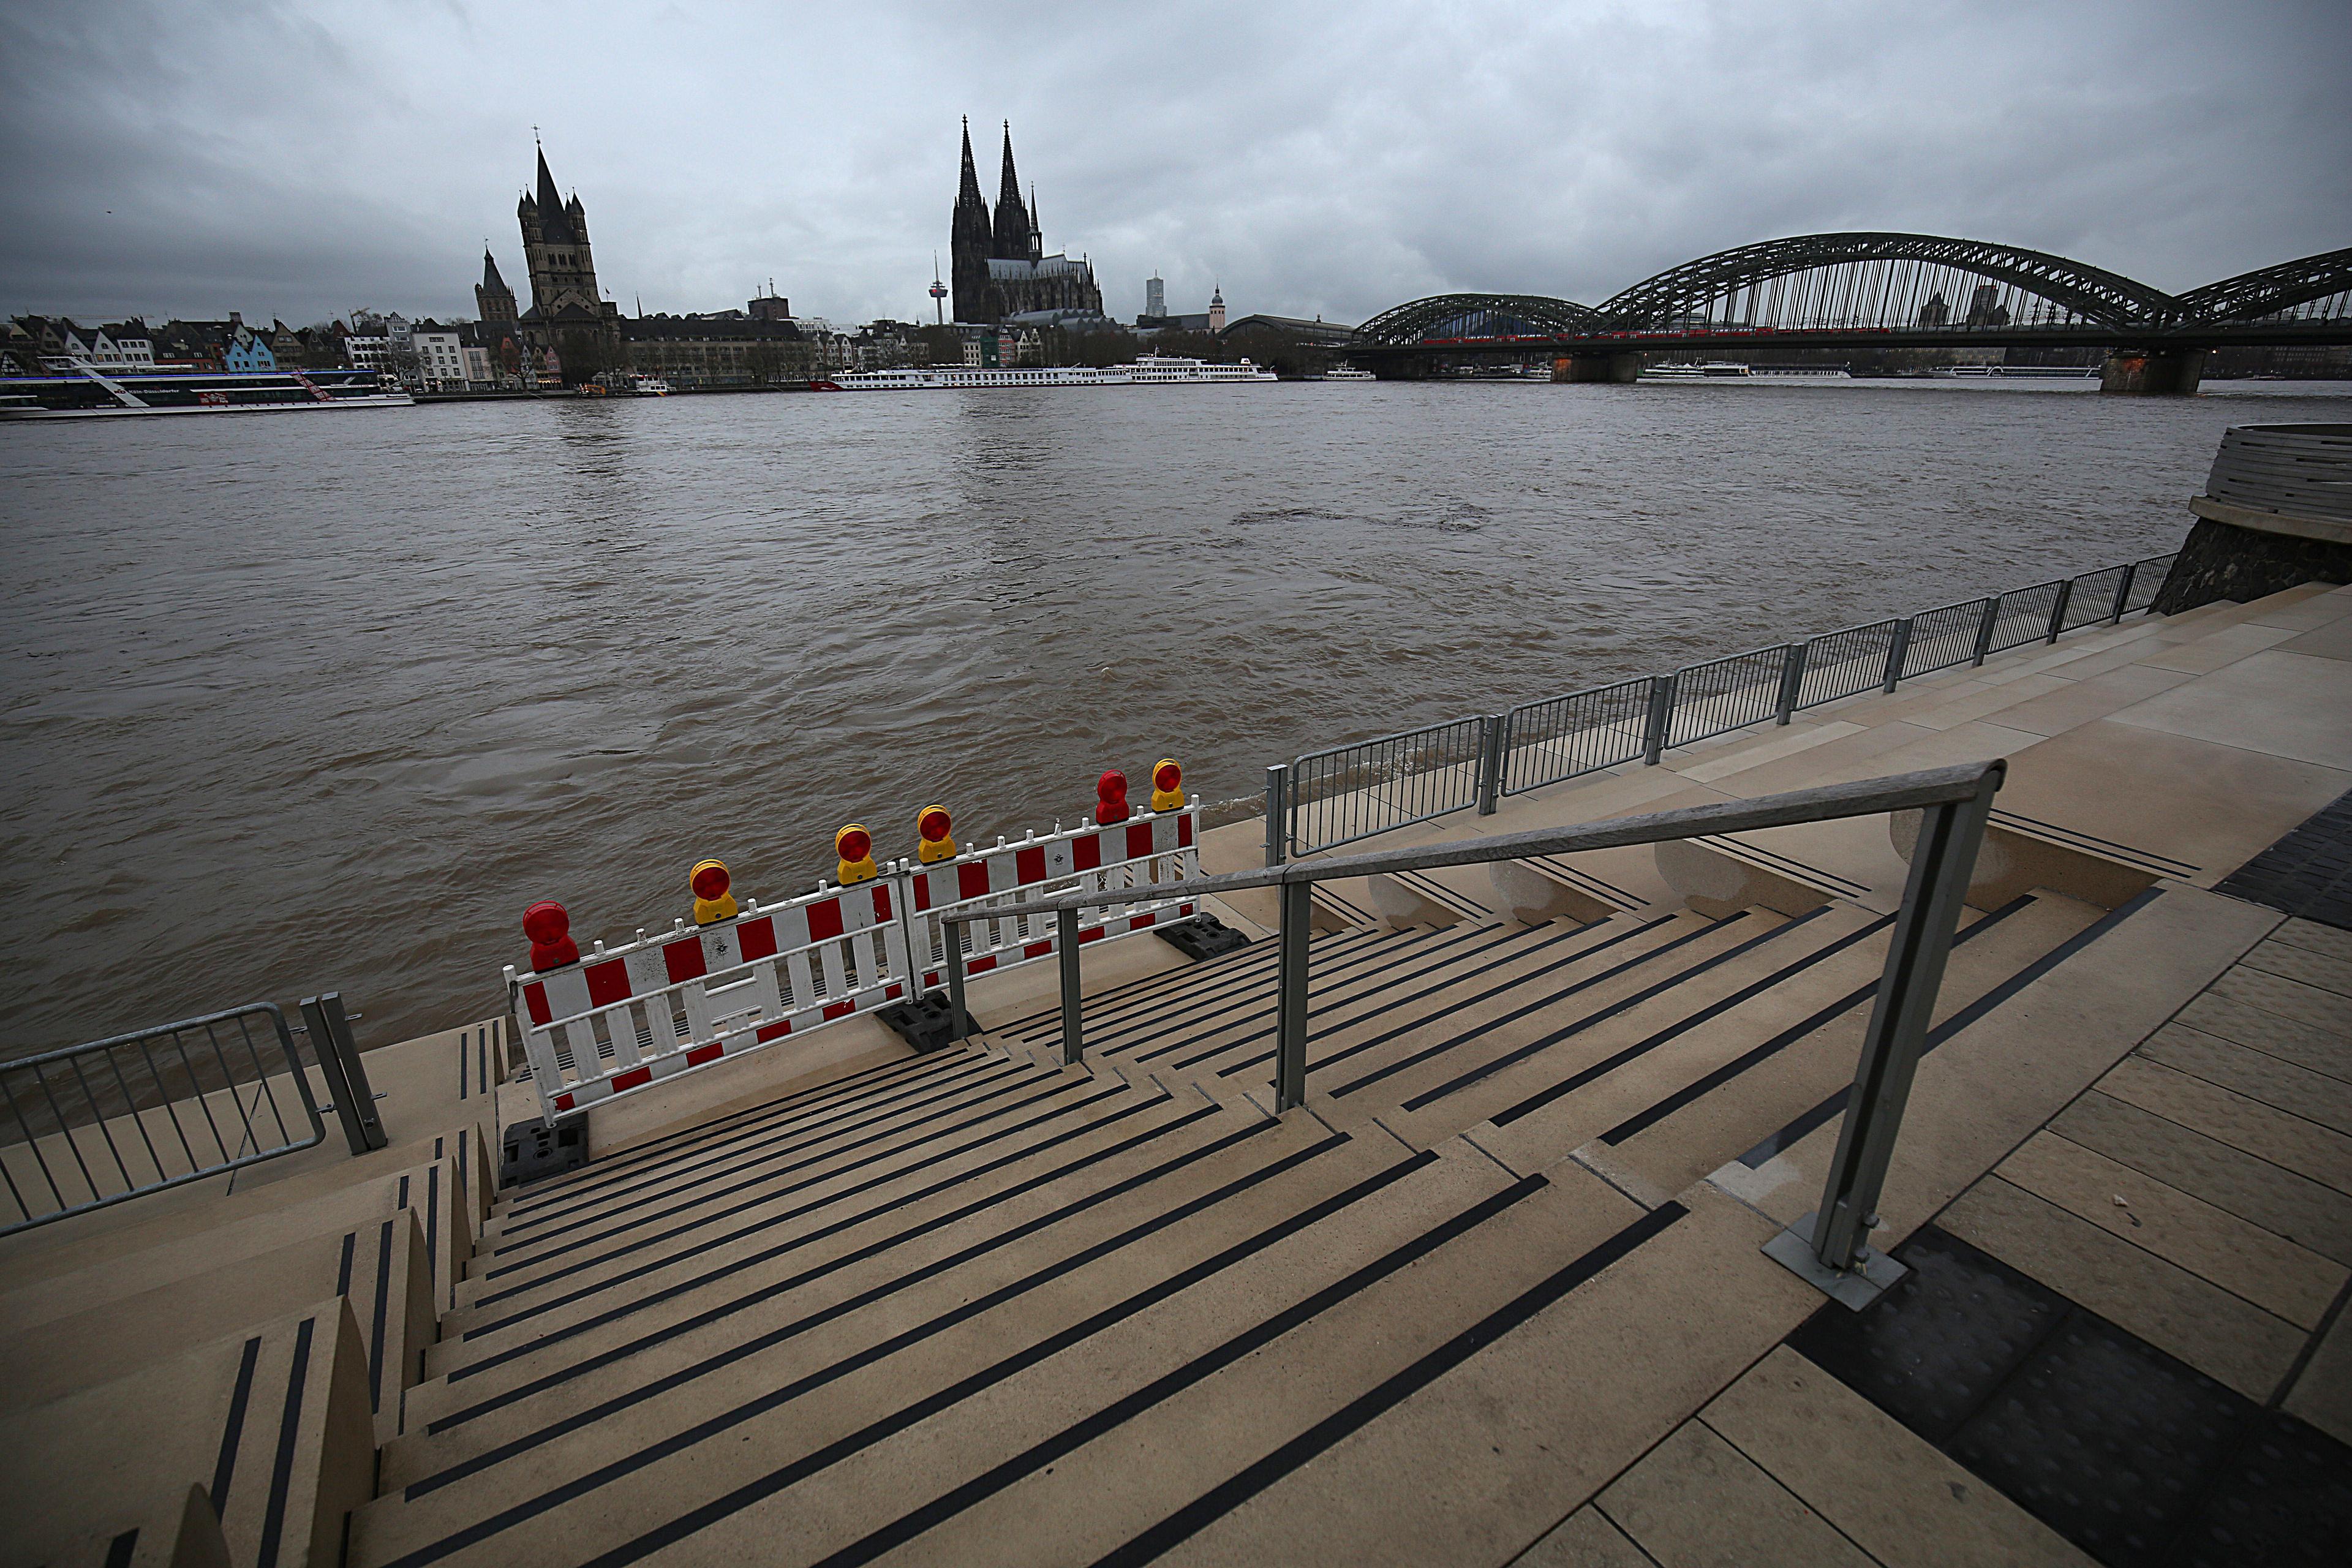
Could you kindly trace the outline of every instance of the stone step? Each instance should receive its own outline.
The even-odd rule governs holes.
[[[865,1105],[910,1092],[944,1073],[968,1069],[971,1062],[961,1054],[943,1053],[902,1058],[812,1089],[741,1107],[677,1131],[607,1154],[593,1151],[590,1165],[512,1189],[500,1196],[493,1217],[485,1226],[486,1240],[500,1237],[510,1222],[567,1213],[631,1190],[637,1183],[680,1160],[730,1147],[739,1142],[856,1117]]]
[[[1042,1356],[1016,1353],[975,1369],[952,1407],[880,1412],[852,1437],[796,1464],[765,1465],[698,1510],[677,1510],[658,1533],[694,1552],[722,1559],[791,1516],[791,1562],[861,1563],[888,1552],[908,1561],[1088,1562],[1153,1520],[1375,1390],[1384,1380],[1638,1215],[1635,1206],[1590,1177],[1568,1190],[1541,1178],[1516,1182],[1460,1143],[1422,1155],[1430,1167],[1377,1197],[1370,1213],[1340,1217],[1139,1310],[1128,1310]],[[1169,1450],[1167,1461],[1131,1469],[1126,1457],[1140,1447]]]
[[[400,1432],[404,1392],[417,1377],[438,1329],[423,1226],[409,1207],[337,1233],[322,1233],[0,1338],[0,1406],[16,1408],[59,1398],[80,1387],[121,1378],[278,1315],[286,1302],[339,1296],[348,1300],[362,1339],[367,1399],[379,1443]]]
[[[554,1252],[644,1223],[647,1216],[695,1203],[709,1193],[786,1184],[792,1179],[931,1136],[940,1127],[958,1124],[982,1111],[1019,1100],[1038,1088],[1038,1074],[958,1051],[945,1070],[917,1081],[887,1099],[868,1098],[828,1115],[741,1127],[729,1137],[675,1153],[660,1164],[635,1167],[629,1180],[582,1194],[572,1204],[501,1215],[497,1232],[478,1250],[481,1274],[507,1275]]]
[[[330,1132],[336,1157],[329,1163],[257,1185],[240,1181],[236,1190],[204,1195],[200,1201],[173,1203],[170,1193],[5,1238],[14,1245],[0,1250],[0,1288],[11,1291],[73,1273],[95,1280],[97,1266],[134,1254],[168,1267],[163,1248],[190,1244],[199,1234],[221,1232],[220,1246],[234,1250],[247,1231],[268,1229],[271,1215],[320,1202],[347,1200],[356,1187],[447,1159],[466,1200],[469,1238],[478,1234],[494,1196],[495,1165],[479,1127],[465,1124],[428,1137],[415,1138],[354,1159],[343,1152],[339,1134]],[[135,1218],[152,1203],[158,1211],[152,1217]],[[110,1222],[85,1227],[84,1220]]]
[[[1529,1059],[1567,1043],[1580,1050],[1597,1028],[1613,1037],[1655,1015],[1675,1015],[1702,1006],[1756,963],[1769,963],[1783,942],[1810,947],[1818,921],[1790,921],[1770,911],[1748,910],[1718,921],[1685,913],[1654,921],[1612,921],[1616,935],[1576,963],[1526,984],[1491,988],[1410,1029],[1389,1028],[1377,1043],[1334,1042],[1329,1068],[1309,1076],[1310,1086],[1336,1099],[1413,1116],[1443,1099],[1455,1101],[1422,1123],[1433,1128],[1451,1117],[1457,1130],[1483,1119],[1484,1112],[1459,1115],[1460,1107],[1497,1100],[1501,1082],[1517,1082]]]
[[[387,1449],[382,1476],[386,1489],[451,1471],[514,1445],[528,1447],[631,1388],[658,1387],[661,1379],[723,1371],[742,1356],[824,1329],[836,1336],[855,1330],[826,1326],[855,1314],[893,1321],[1060,1266],[1133,1227],[1138,1213],[1173,1212],[1250,1171],[1328,1142],[1329,1134],[1307,1119],[1248,1121],[1175,1101],[1162,1125],[1129,1133],[1076,1169],[1068,1161],[986,1192],[960,1194],[961,1202],[870,1224],[854,1236],[803,1248],[772,1245],[636,1300],[635,1310],[539,1342],[508,1362],[463,1368],[445,1382],[436,1408],[411,1425],[415,1435]]]
[[[1413,1020],[1444,1006],[1446,991],[1465,985],[1509,984],[1494,977],[1572,961],[1572,955],[1607,940],[1602,927],[1581,927],[1564,921],[1542,927],[1465,922],[1442,932],[1422,933],[1383,963],[1360,968],[1342,963],[1318,973],[1310,959],[1308,982],[1310,1041],[1377,1024]],[[1206,1078],[1213,1075],[1250,1083],[1271,1082],[1276,1037],[1276,997],[1272,987],[1247,1013],[1238,1013],[1216,1029],[1201,1028],[1135,1049],[1129,1060]]]
[[[737,1185],[699,1190],[662,1205],[637,1211],[598,1231],[554,1237],[520,1260],[490,1263],[480,1271],[477,1289],[444,1328],[471,1333],[487,1324],[509,1321],[642,1275],[654,1259],[704,1248],[751,1226],[773,1226],[889,1185],[917,1172],[939,1173],[984,1163],[1024,1139],[1040,1140],[1114,1112],[1137,1092],[1124,1082],[1015,1063],[1003,1069],[1015,1098],[993,1095],[960,1120],[942,1120],[877,1145],[856,1148],[829,1160],[792,1162],[780,1173],[746,1174]]]
[[[1026,1225],[1051,1225],[1117,1196],[1124,1183],[1147,1183],[1184,1170],[1206,1151],[1264,1131],[1271,1120],[1255,1109],[1235,1113],[1192,1092],[1136,1099],[1122,1113],[1003,1150],[987,1162],[913,1176],[858,1201],[781,1227],[752,1224],[706,1247],[656,1260],[618,1290],[589,1294],[541,1314],[446,1337],[425,1363],[434,1378],[408,1401],[413,1419],[451,1428],[456,1415],[513,1398],[515,1389],[559,1384],[607,1360],[636,1353],[683,1324],[831,1279],[847,1269],[903,1268],[903,1258],[935,1246],[974,1246],[986,1237],[1016,1237]]]
[[[1194,1276],[1205,1282],[1286,1239],[1326,1226],[1352,1209],[1375,1234],[1397,1224],[1395,1202],[1371,1202],[1439,1163],[1319,1130],[1301,1117],[1221,1158],[1222,1184],[1176,1206],[1123,1207],[1124,1230],[978,1294],[945,1288],[897,1311],[853,1314],[730,1363],[723,1376],[690,1376],[622,1405],[617,1394],[590,1418],[439,1486],[420,1481],[354,1515],[351,1561],[356,1565],[454,1556],[510,1560],[520,1547],[560,1561],[658,1524],[751,1466],[762,1469],[807,1457],[867,1424],[875,1414],[926,1399],[951,1404],[976,1365],[1073,1333],[1086,1335],[1105,1312]]]
[[[1562,921],[1538,928],[1465,926],[1427,942],[1422,961],[1391,982],[1381,981],[1360,1005],[1353,997],[1309,1008],[1309,1091],[1363,1068],[1374,1058],[1436,1021],[1514,995],[1529,1010],[1540,1009],[1547,996],[1567,993],[1645,952],[1706,928],[1698,917],[1665,915],[1646,920],[1625,916],[1586,927]],[[1228,1039],[1184,1059],[1201,1064],[1198,1070],[1239,1082],[1271,1081],[1276,1039],[1269,1028]],[[1477,941],[1465,947],[1479,931],[1507,932],[1507,939]]]
[[[446,1311],[471,1250],[471,1199],[454,1154],[393,1174],[380,1175],[322,1196],[262,1210],[226,1223],[176,1233],[128,1253],[108,1252],[71,1272],[17,1284],[12,1268],[8,1291],[0,1297],[0,1333],[15,1332],[212,1272],[224,1265],[254,1258],[313,1237],[342,1234],[414,1208],[425,1236],[436,1311]]]
[[[1188,1051],[1239,1027],[1268,1026],[1277,994],[1277,968],[1264,964],[1202,994],[1119,1023],[1100,1025],[1090,1010],[1086,1014],[1084,1033],[1089,1053],[1128,1060],[1145,1067],[1178,1065]],[[1432,944],[1425,933],[1350,932],[1317,937],[1310,942],[1310,973],[1328,994],[1345,986],[1380,984],[1401,965],[1423,961],[1423,955],[1461,937]],[[1059,1039],[1058,1013],[1049,1029],[1034,1037],[1035,1044]]]
[[[1586,1134],[1598,1143],[1591,1153],[1612,1172],[1631,1175],[1650,1192],[1677,1192],[1729,1160],[1739,1158],[1777,1130],[1852,1082],[1879,978],[1874,968],[1843,993],[1823,998],[1808,991],[1803,1010],[1775,1028],[1780,1014],[1754,1018],[1743,1034],[1724,1036],[1675,1086]],[[1962,1013],[2000,1005],[2000,993],[2037,961],[2095,921],[2102,911],[2076,901],[2044,893],[1988,914],[1971,910],[1950,954],[1930,1028],[1942,1029]],[[1884,963],[1884,937],[1871,942],[1872,963]]]
[[[366,1342],[343,1298],[333,1297],[119,1378],[0,1417],[0,1518],[7,1519],[10,1562],[42,1563],[93,1534],[118,1540],[124,1530],[183,1510],[191,1486],[204,1489],[236,1565],[268,1563],[330,1568],[341,1561],[346,1514],[371,1494],[374,1457],[365,1384]]]

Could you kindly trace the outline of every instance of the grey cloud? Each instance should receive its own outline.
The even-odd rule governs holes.
[[[602,278],[625,309],[702,310],[737,304],[771,275],[801,310],[844,321],[919,316],[954,191],[956,119],[969,112],[992,191],[997,121],[1011,118],[1023,174],[1036,183],[1049,244],[1092,254],[1111,310],[1131,315],[1154,268],[1186,309],[1221,282],[1235,309],[1357,319],[1413,295],[1457,287],[1558,292],[1590,301],[1693,255],[1774,235],[1852,226],[1927,229],[2050,248],[2172,289],[2347,242],[2352,175],[2352,12],[2327,4],[1796,5],[944,6],[463,5],[99,5],[17,2],[0,14],[0,302],[14,310],[319,317],[365,303],[417,313],[468,314],[482,237],[520,281],[513,210],[539,123],[559,179],[586,201]]]

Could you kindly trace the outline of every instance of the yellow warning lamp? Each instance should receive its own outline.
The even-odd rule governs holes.
[[[961,852],[951,834],[951,816],[943,805],[935,804],[923,808],[919,814],[917,823],[919,837],[917,858],[925,865],[953,858]]]
[[[845,886],[875,879],[879,873],[872,856],[872,841],[869,832],[861,825],[853,823],[845,826],[836,834],[835,847],[838,862],[836,880]]]
[[[1154,812],[1179,810],[1184,806],[1185,799],[1182,790],[1182,769],[1175,760],[1163,758],[1155,766],[1152,776],[1153,791],[1150,801],[1150,809]]]
[[[730,889],[731,879],[727,868],[719,860],[711,858],[697,862],[690,874],[690,885],[696,896],[693,913],[698,926],[733,918],[739,913],[738,905]]]

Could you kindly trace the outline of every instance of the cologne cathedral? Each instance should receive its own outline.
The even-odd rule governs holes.
[[[962,140],[961,182],[951,226],[951,279],[955,321],[969,324],[995,323],[1034,311],[1101,312],[1101,294],[1088,261],[1044,253],[1034,194],[1025,203],[1020,191],[1008,125],[1005,131],[999,196],[993,214],[981,193],[966,120]]]

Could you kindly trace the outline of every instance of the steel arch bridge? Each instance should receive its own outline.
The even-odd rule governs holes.
[[[1544,296],[1454,293],[1406,302],[1357,328],[1348,353],[1360,363],[1391,374],[1433,359],[1570,357],[1687,350],[2093,347],[2151,353],[2234,346],[2352,343],[2352,248],[2333,250],[2246,273],[2175,297],[2132,279],[2053,254],[1970,239],[1902,233],[1859,232],[1801,236],[1734,247],[1665,270],[1593,307]]]

